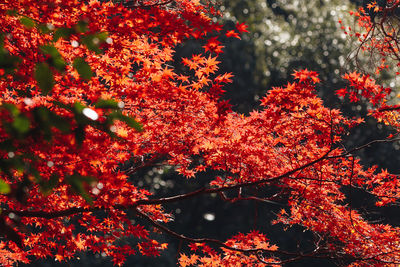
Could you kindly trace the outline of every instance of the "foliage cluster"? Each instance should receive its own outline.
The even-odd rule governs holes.
[[[375,82],[369,75],[353,72],[343,75],[349,86],[336,91],[340,97],[349,96],[352,103],[366,98],[370,103],[370,116],[392,127],[394,133],[383,140],[376,140],[362,146],[348,149],[343,146],[343,140],[349,130],[363,123],[363,118],[347,118],[339,110],[325,107],[315,90],[321,82],[317,72],[304,69],[293,72],[293,82],[271,89],[261,100],[261,108],[244,115],[232,111],[228,102],[221,99],[225,85],[232,81],[232,74],[218,72],[223,47],[219,38],[241,38],[240,34],[248,31],[245,24],[237,22],[234,29],[225,29],[211,18],[220,14],[211,1],[170,0],[118,1],[6,1],[0,7],[0,92],[1,96],[0,163],[1,174],[0,187],[0,231],[3,238],[0,242],[0,263],[5,266],[51,256],[62,262],[74,258],[78,252],[88,250],[110,256],[116,265],[123,265],[127,255],[138,253],[148,256],[157,256],[169,245],[158,241],[157,236],[163,232],[188,244],[188,249],[180,253],[178,261],[181,266],[272,266],[277,266],[303,258],[325,258],[354,266],[395,264],[399,262],[400,229],[396,226],[371,222],[359,211],[353,209],[351,201],[352,190],[363,190],[375,198],[378,207],[397,203],[400,196],[398,176],[374,166],[364,167],[353,153],[375,143],[399,141],[399,105],[389,105],[387,98],[391,90]],[[247,201],[285,203],[272,223],[288,227],[299,225],[314,234],[313,250],[286,251],[279,248],[266,234],[249,229],[225,241],[181,234],[168,228],[174,217],[162,204],[183,202],[199,196],[216,194],[228,203]],[[179,174],[189,179],[206,171],[214,171],[205,187],[178,195],[156,198],[148,191],[131,183],[119,164],[129,160],[135,162],[128,172],[137,172],[146,167],[158,165],[171,166]],[[362,31],[353,33],[361,41],[363,50],[377,50],[383,58],[398,56],[397,32],[392,20],[400,2],[392,0],[381,6],[372,1],[366,8],[379,14],[377,23],[371,19],[372,15],[363,9],[355,13]],[[176,69],[171,65],[176,47],[189,39],[201,39],[205,41],[201,52],[181,59],[182,67]],[[375,29],[380,29],[380,35],[369,35]],[[143,223],[137,223],[133,218],[140,218]]]

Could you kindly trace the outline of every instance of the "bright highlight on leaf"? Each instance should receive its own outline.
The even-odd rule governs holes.
[[[98,114],[93,110],[89,108],[84,108],[82,112],[83,114],[84,115],[90,119],[95,121],[96,120],[99,118]]]

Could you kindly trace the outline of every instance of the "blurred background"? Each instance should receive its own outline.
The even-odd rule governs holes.
[[[217,5],[224,17],[213,19],[220,21],[227,30],[234,29],[236,22],[245,22],[248,26],[249,33],[243,34],[241,40],[224,36],[219,39],[225,47],[220,68],[221,73],[232,72],[235,76],[232,83],[226,87],[225,98],[230,100],[234,111],[245,114],[259,107],[259,100],[272,86],[281,86],[292,80],[292,71],[306,68],[318,72],[322,81],[318,87],[318,93],[328,107],[341,109],[346,116],[365,116],[367,106],[338,99],[334,91],[344,86],[341,75],[347,71],[357,70],[353,56],[358,43],[344,34],[338,21],[342,20],[344,25],[353,25],[354,21],[348,12],[364,4],[363,1],[331,0],[222,0]],[[165,209],[175,215],[175,219],[169,226],[174,231],[193,237],[208,237],[225,240],[240,232],[246,233],[252,230],[258,230],[266,234],[270,241],[285,250],[294,251],[311,249],[315,236],[300,227],[283,229],[282,225],[271,225],[270,222],[284,205],[246,201],[231,204],[223,201],[216,195],[199,197],[179,203],[165,205]],[[187,180],[174,172],[173,168],[166,166],[145,168],[129,177],[133,183],[154,193],[155,197],[169,196],[195,190],[207,184],[215,174],[210,172],[198,175],[196,179]],[[366,167],[376,164],[394,173],[398,173],[400,143],[376,145],[357,153]],[[188,252],[186,243],[181,243],[167,236],[154,233],[161,242],[169,242],[169,247],[160,257],[152,258],[137,255],[127,258],[126,266],[176,266],[178,252]],[[382,217],[388,218],[380,221],[400,226],[400,209],[395,206],[378,209],[373,206],[374,199],[366,193],[352,191],[352,205],[361,211],[370,211],[364,214],[368,220],[374,221]],[[390,133],[390,129],[370,118],[365,124],[352,130],[351,134],[345,138],[345,146],[349,148],[364,144],[371,140],[384,138]],[[112,266],[110,259],[98,254],[85,253],[71,263],[59,263],[52,260],[45,260],[34,262],[28,266]],[[184,46],[178,47],[174,64],[177,69],[182,68],[180,57],[189,57],[200,50],[204,42],[198,41],[188,41]],[[284,266],[336,266],[337,262],[323,260],[304,259]],[[379,82],[396,90],[399,81],[388,70],[377,77]],[[367,72],[371,64],[370,59],[361,55],[358,62]],[[128,168],[133,162],[124,164],[121,168]],[[257,188],[260,192],[271,190],[267,188]],[[135,240],[121,240],[121,242],[135,242]]]

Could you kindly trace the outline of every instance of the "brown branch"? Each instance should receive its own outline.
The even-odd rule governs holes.
[[[400,138],[393,138],[395,139],[374,140],[368,143],[345,152],[339,155],[328,156],[332,149],[328,151],[320,157],[301,166],[276,176],[251,182],[237,184],[228,186],[212,188],[201,188],[192,192],[170,197],[167,197],[155,199],[145,199],[139,200],[131,205],[116,205],[112,207],[113,209],[122,210],[128,210],[143,205],[149,205],[170,203],[192,198],[199,195],[223,192],[235,189],[269,183],[286,178],[290,178],[291,175],[297,172],[307,168],[325,159],[333,159],[347,156],[354,152],[362,149],[377,143],[384,143],[388,142],[399,141]],[[37,217],[51,219],[73,215],[78,213],[82,213],[98,211],[106,211],[111,208],[94,207],[81,208],[77,207],[67,209],[56,211],[43,211],[15,210],[3,209],[2,213],[7,215],[13,213],[21,217]]]
[[[70,216],[81,213],[87,213],[99,211],[107,211],[111,210],[110,208],[94,207],[74,207],[66,209],[57,211],[42,211],[20,210],[16,210],[2,209],[1,212],[2,215],[7,215],[14,214],[20,217],[34,217],[39,218],[52,219],[60,217],[65,217]],[[124,210],[128,209],[124,206],[120,205],[115,205],[112,209],[119,210]]]
[[[358,147],[352,149],[341,154],[332,156],[327,156],[326,159],[332,159],[344,157],[348,156],[355,152],[363,149],[377,143],[388,143],[398,141],[400,141],[400,138],[394,138],[390,139],[380,139],[371,141],[365,144]]]
[[[247,254],[256,254],[262,252],[267,253],[284,255],[289,256],[297,256],[301,253],[296,253],[284,251],[280,251],[271,249],[263,249],[259,248],[251,249],[243,249],[226,245],[225,243],[219,240],[210,238],[194,238],[188,237],[182,234],[180,234],[157,222],[152,219],[147,215],[139,209],[137,207],[136,212],[152,225],[163,232],[181,240],[193,243],[205,243],[217,245],[219,247],[225,248],[232,251],[241,252]]]
[[[152,4],[151,4],[146,5],[145,3],[144,5],[142,0],[138,0],[134,1],[124,1],[123,4],[125,7],[130,8],[149,8],[154,7],[167,5],[173,2],[173,0],[161,1],[156,1],[156,3]],[[135,2],[137,3],[139,4],[135,4]]]
[[[379,112],[386,111],[391,111],[400,110],[400,105],[392,105],[394,106],[382,107],[378,109]]]
[[[373,258],[367,258],[357,257],[345,254],[343,255],[332,254],[329,250],[324,249],[318,246],[310,252],[292,252],[280,250],[264,249],[260,248],[250,249],[243,249],[226,245],[225,243],[219,240],[211,238],[196,238],[188,237],[182,234],[178,233],[159,223],[155,221],[143,212],[136,208],[136,212],[153,226],[159,230],[182,241],[185,241],[193,243],[203,243],[212,244],[229,250],[243,253],[247,255],[248,254],[255,255],[259,261],[271,265],[282,264],[298,260],[304,258],[332,259],[340,260],[355,261],[364,261],[371,260],[379,262],[388,262],[381,260]],[[262,253],[267,253],[271,255],[289,257],[291,258],[276,262],[268,262],[263,260]]]
[[[243,187],[248,187],[265,183],[270,183],[291,175],[297,172],[315,164],[327,158],[328,154],[333,150],[330,150],[320,157],[299,167],[277,176],[252,182],[236,184],[229,186],[213,188],[202,188],[192,192],[175,196],[156,199],[145,199],[139,200],[131,205],[116,205],[112,208],[119,210],[126,210],[134,208],[141,205],[149,205],[170,203],[194,197],[198,195],[222,192]],[[1,214],[7,214],[13,213],[21,217],[38,217],[51,219],[61,217],[70,216],[79,213],[98,211],[105,211],[109,208],[94,207],[90,208],[82,208],[75,207],[58,211],[43,211],[15,210],[3,209]]]
[[[354,173],[354,167],[355,159],[353,155],[352,159],[351,172],[349,176],[349,186],[350,184],[349,193],[349,214],[350,222],[354,230],[363,237],[367,240],[371,242],[369,237],[360,232],[358,228],[355,225],[354,220],[352,216],[352,181]]]
[[[222,200],[232,203],[239,201],[254,200],[252,201],[268,203],[276,205],[280,205],[283,206],[284,204],[273,201],[267,198],[262,198],[254,196],[241,196],[233,198],[228,198],[223,191],[218,193],[220,195]]]

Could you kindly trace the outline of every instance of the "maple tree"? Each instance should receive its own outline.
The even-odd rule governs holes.
[[[354,266],[395,264],[399,262],[399,228],[386,224],[371,223],[352,207],[350,198],[343,189],[362,189],[377,198],[377,207],[395,203],[400,196],[397,176],[375,166],[365,168],[353,153],[375,143],[397,141],[397,134],[351,149],[344,148],[341,142],[350,129],[362,123],[362,118],[347,119],[339,110],[325,107],[315,91],[315,86],[321,82],[317,73],[306,69],[294,72],[294,81],[272,89],[261,100],[261,109],[252,112],[247,116],[233,112],[228,102],[220,99],[224,85],[231,82],[232,73],[218,73],[218,55],[224,51],[218,37],[240,38],[240,33],[247,31],[245,24],[237,22],[235,30],[226,30],[211,18],[218,14],[212,2],[180,0],[118,1],[5,1],[0,6],[1,45],[0,58],[1,126],[0,234],[0,263],[5,266],[51,256],[61,261],[72,259],[80,251],[88,250],[110,256],[115,264],[122,265],[128,255],[139,253],[148,256],[158,256],[169,244],[157,242],[157,233],[163,233],[188,243],[189,252],[180,252],[178,263],[183,266],[197,265],[204,266],[276,266],[302,258],[326,258]],[[284,251],[268,238],[268,233],[247,229],[225,241],[208,237],[186,236],[169,229],[174,216],[161,205],[217,193],[223,201],[272,201],[285,203],[273,222],[284,226],[299,225],[315,234],[315,247],[308,251]],[[213,170],[219,174],[209,179],[207,187],[175,196],[156,198],[147,190],[133,185],[125,172],[121,171],[120,164],[129,160],[134,161],[129,173],[157,164],[173,166],[176,172],[189,179],[202,172]],[[340,96],[350,95],[352,102],[364,97],[372,103],[371,115],[393,127],[398,132],[398,106],[388,104],[386,98],[391,91],[379,85],[369,76],[353,72],[343,76],[350,84],[337,92]],[[184,68],[181,72],[171,66],[175,47],[191,37],[204,42],[203,52],[181,60]],[[360,21],[368,21],[369,13],[359,13]],[[262,194],[264,188],[275,188],[274,194]],[[394,55],[384,46],[380,46],[383,55]],[[119,242],[127,237],[135,237],[136,242]],[[130,219],[138,217],[146,223],[142,225]],[[390,10],[398,1],[388,1]],[[359,24],[368,30],[371,24]],[[373,37],[369,45],[377,45]]]

